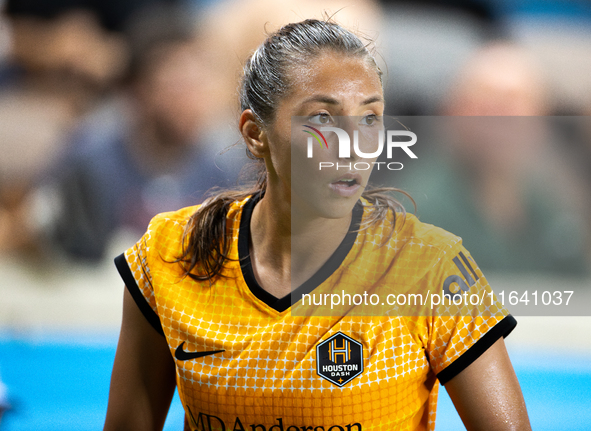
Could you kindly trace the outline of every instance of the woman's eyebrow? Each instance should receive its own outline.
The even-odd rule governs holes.
[[[384,103],[384,98],[381,96],[376,95],[369,98],[362,102],[362,105],[365,105],[378,102]]]
[[[341,103],[338,100],[330,96],[326,95],[314,95],[302,101],[302,105],[313,102],[318,102],[328,104],[337,105]],[[384,102],[384,98],[379,95],[375,95],[377,96],[372,96],[362,102],[361,105],[366,105],[377,102]]]
[[[330,96],[326,95],[314,95],[302,101],[302,105],[305,104],[313,102],[317,102],[335,105],[338,105],[340,102],[336,99]]]

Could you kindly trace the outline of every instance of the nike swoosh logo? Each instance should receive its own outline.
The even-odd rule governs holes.
[[[219,353],[226,351],[224,350],[209,351],[193,352],[187,352],[183,350],[184,343],[186,342],[182,342],[175,350],[175,358],[180,361],[184,361],[198,358]]]

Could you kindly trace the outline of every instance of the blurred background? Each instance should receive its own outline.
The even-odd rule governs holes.
[[[495,290],[575,290],[582,294],[573,300],[590,306],[579,316],[517,316],[520,325],[506,341],[526,398],[534,430],[585,430],[591,427],[591,397],[585,389],[591,383],[591,302],[585,292],[591,292],[591,120],[591,2],[584,0],[422,0],[418,1],[264,0],[105,0],[0,0],[0,430],[100,430],[105,416],[110,375],[120,324],[123,287],[111,260],[135,242],[156,213],[199,203],[210,187],[235,185],[246,158],[236,130],[238,114],[237,87],[243,61],[267,34],[285,23],[326,14],[373,42],[384,77],[387,113],[418,134],[417,160],[407,161],[402,172],[375,172],[373,182],[408,190],[417,203],[417,216],[461,236]],[[442,390],[436,429],[449,430],[462,428],[446,393]],[[180,430],[183,425],[182,406],[175,400],[165,429]]]

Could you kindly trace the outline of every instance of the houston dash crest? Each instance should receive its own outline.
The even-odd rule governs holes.
[[[363,348],[362,344],[341,332],[337,332],[328,339],[317,345],[316,350],[317,374],[337,386],[342,387],[358,376],[363,373]]]

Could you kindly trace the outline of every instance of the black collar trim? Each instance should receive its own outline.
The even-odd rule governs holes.
[[[250,229],[250,223],[255,205],[260,199],[262,195],[260,193],[252,196],[243,206],[239,230],[238,247],[239,258],[243,277],[250,291],[260,300],[278,312],[285,312],[292,304],[291,297],[298,298],[311,292],[328,278],[339,268],[354,245],[363,215],[363,205],[358,201],[353,210],[351,222],[348,232],[333,254],[313,276],[292,292],[282,298],[278,298],[266,291],[260,286],[255,278],[249,253]]]

